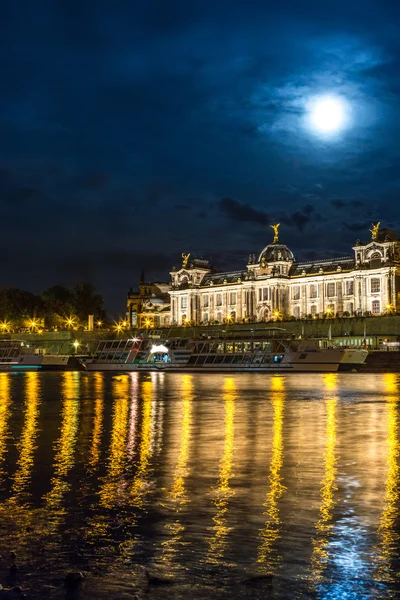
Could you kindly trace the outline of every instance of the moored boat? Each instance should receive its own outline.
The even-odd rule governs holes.
[[[24,342],[13,340],[0,341],[0,372],[9,371],[7,372],[53,370],[59,371],[68,370],[82,370],[82,365],[75,356],[58,354],[44,353],[35,353],[25,346]]]
[[[239,334],[231,334],[226,330],[196,338],[154,338],[150,335],[124,340],[104,340],[100,342],[92,357],[83,362],[87,371],[162,371],[185,372],[330,372],[355,369],[365,363],[369,351],[362,348],[323,347],[320,340],[295,340],[293,336],[278,328],[270,328],[263,331],[241,330]]]

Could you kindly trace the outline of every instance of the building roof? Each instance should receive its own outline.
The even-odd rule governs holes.
[[[261,252],[258,258],[258,263],[263,259],[268,263],[279,261],[283,261],[294,262],[295,258],[291,250],[284,244],[280,244],[276,243],[267,245]]]
[[[243,280],[248,278],[248,274],[247,271],[227,271],[229,272],[224,272],[210,273],[205,275],[201,283],[201,287],[208,286],[212,282],[213,285],[221,285],[225,283],[237,283],[239,279]]]
[[[289,274],[292,277],[300,276],[305,274],[308,275],[316,275],[322,272],[323,274],[337,272],[350,271],[355,268],[355,261],[353,257],[346,256],[348,257],[343,257],[323,260],[309,261],[293,264]]]

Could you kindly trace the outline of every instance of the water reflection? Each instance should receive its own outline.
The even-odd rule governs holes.
[[[137,508],[144,508],[146,493],[148,489],[148,473],[152,447],[152,414],[153,392],[153,381],[144,381],[142,384],[142,400],[143,404],[142,413],[142,420],[141,437],[138,454],[138,460],[136,473],[133,479],[130,491],[130,503]]]
[[[94,385],[94,410],[93,429],[89,457],[89,466],[91,470],[95,469],[99,462],[101,447],[101,441],[103,430],[104,393],[104,377],[103,373],[93,373]]]
[[[387,471],[385,485],[384,507],[379,521],[378,530],[379,543],[377,549],[378,567],[375,574],[375,578],[380,581],[396,581],[398,574],[393,571],[393,561],[397,559],[400,539],[397,523],[399,512],[399,487],[400,483],[399,476],[400,472],[398,463],[399,455],[399,424],[398,409],[399,399],[398,376],[393,374],[387,374],[383,377],[386,394],[387,418]]]
[[[162,555],[161,560],[168,565],[172,565],[179,548],[183,545],[182,537],[185,528],[181,521],[180,514],[188,500],[188,494],[185,486],[189,471],[188,467],[192,411],[193,389],[192,375],[184,375],[182,379],[181,400],[181,411],[182,415],[180,439],[178,458],[174,472],[172,486],[167,491],[165,505],[168,510],[172,512],[175,518],[170,522],[165,525],[167,539],[162,542]]]
[[[3,462],[7,451],[7,442],[9,434],[8,429],[8,421],[10,414],[11,397],[10,390],[10,375],[7,373],[0,373],[0,486],[1,486],[5,473],[3,466]]]
[[[189,596],[219,598],[314,598],[335,599],[350,598],[387,599],[396,597],[399,548],[400,466],[398,376],[362,375],[289,376],[225,375],[136,374],[120,375],[64,373],[0,374],[0,468],[5,476],[0,487],[0,535],[3,548],[17,548],[20,574],[39,578],[45,587],[52,579],[61,581],[67,570],[82,570],[87,576],[85,598],[137,596],[165,597],[165,588],[148,585],[144,571],[157,576],[174,575],[174,585],[167,587],[170,599]],[[29,582],[22,580],[21,585],[29,593]],[[45,590],[31,597],[47,597]]]
[[[284,378],[281,376],[274,376],[271,381],[271,400],[273,408],[273,430],[272,453],[269,476],[269,489],[266,495],[264,504],[266,520],[263,528],[260,532],[260,544],[258,549],[257,562],[262,572],[269,573],[273,573],[280,560],[276,546],[280,536],[281,522],[278,503],[283,493],[286,489],[282,482],[281,472],[283,461],[283,426],[285,395],[284,388]]]
[[[60,435],[55,447],[54,466],[54,475],[51,482],[52,488],[45,498],[47,508],[54,509],[61,507],[64,494],[68,491],[70,484],[68,481],[68,475],[74,464],[78,425],[79,407],[80,377],[78,372],[66,372],[62,374],[62,399],[61,428]]]
[[[126,444],[128,421],[130,382],[129,375],[122,375],[113,378],[113,394],[114,402],[112,428],[110,445],[108,455],[108,468],[105,482],[100,490],[101,504],[105,507],[113,507],[117,500],[121,501],[124,488],[124,483],[121,476],[124,472],[126,463]]]
[[[323,378],[326,400],[326,436],[324,456],[324,476],[322,481],[321,494],[321,501],[318,519],[316,525],[316,535],[313,541],[313,551],[311,561],[313,579],[315,583],[321,581],[323,573],[327,567],[329,555],[328,550],[330,537],[333,524],[332,520],[334,504],[334,495],[337,488],[335,481],[336,473],[336,416],[337,399],[335,395],[337,384],[337,375],[333,374],[325,374]]]
[[[134,460],[138,425],[139,411],[138,403],[139,395],[139,375],[136,373],[130,373],[130,398],[131,404],[130,408],[128,437],[127,450],[127,459],[130,461]]]
[[[19,455],[17,461],[17,469],[12,487],[10,501],[16,501],[21,502],[24,492],[26,492],[29,485],[34,463],[34,453],[37,447],[38,422],[40,401],[41,401],[40,377],[37,372],[30,372],[25,374],[26,379],[25,387],[26,397],[25,401],[24,420],[21,438],[19,444]]]
[[[227,537],[232,528],[227,525],[228,515],[229,499],[234,495],[234,491],[230,488],[230,481],[233,476],[234,429],[235,406],[236,396],[236,386],[233,378],[226,378],[224,381],[223,396],[225,404],[224,452],[219,464],[219,480],[215,492],[214,502],[216,509],[216,513],[213,518],[214,524],[212,528],[213,536],[208,540],[209,548],[206,561],[216,564],[222,562],[223,557],[228,545]]]

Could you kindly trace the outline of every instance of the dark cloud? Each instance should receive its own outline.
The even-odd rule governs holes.
[[[296,211],[290,214],[286,213],[281,216],[280,219],[282,222],[290,227],[295,227],[301,232],[303,231],[306,225],[312,221],[323,221],[324,219],[321,215],[315,212],[314,206],[310,205],[305,205],[300,211]]]
[[[354,223],[344,222],[342,223],[343,227],[353,232],[367,232],[371,225],[370,221],[366,221],[362,222],[352,222]]]
[[[250,222],[265,225],[269,224],[269,218],[267,214],[261,211],[255,209],[250,205],[228,197],[224,197],[218,202],[218,206],[221,212],[232,220],[242,222]]]
[[[134,284],[143,262],[149,278],[165,279],[174,256],[190,249],[219,258],[216,262],[229,268],[271,240],[270,217],[282,222],[280,233],[298,257],[303,253],[346,252],[359,232],[368,231],[372,220],[399,226],[400,158],[397,142],[400,131],[399,37],[395,25],[400,19],[400,4],[392,2],[351,3],[337,0],[333,11],[321,2],[252,3],[236,2],[203,3],[155,2],[145,4],[78,2],[36,4],[23,0],[8,4],[0,22],[0,63],[3,83],[0,98],[0,209],[4,221],[0,247],[4,257],[14,247],[13,260],[3,263],[2,279],[24,288],[55,283],[60,278],[93,277],[113,305],[124,306],[126,288]],[[333,138],[317,135],[306,123],[308,101],[321,94],[336,94],[349,102],[349,127]],[[227,218],[231,223],[225,232],[221,222]]]
[[[108,182],[108,175],[104,172],[93,172],[77,178],[77,183],[79,187],[90,190],[100,190],[106,187]]]
[[[362,208],[367,206],[368,205],[364,202],[359,200],[353,200],[348,202],[338,199],[334,199],[336,200],[331,200],[331,204],[337,209],[340,210],[350,208],[357,209]]]

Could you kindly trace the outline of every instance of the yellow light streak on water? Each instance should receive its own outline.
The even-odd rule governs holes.
[[[276,543],[280,537],[281,523],[278,503],[283,493],[286,489],[282,482],[281,470],[283,465],[283,429],[285,397],[284,378],[281,376],[274,376],[271,381],[272,392],[271,396],[271,400],[273,408],[273,430],[272,453],[269,476],[269,489],[266,495],[264,503],[265,510],[263,514],[266,516],[265,524],[259,535],[261,541],[258,548],[257,561],[262,571],[266,573],[272,573],[279,563],[280,558],[277,554],[276,547]]]
[[[214,502],[216,509],[216,513],[213,518],[214,524],[212,528],[213,533],[212,537],[208,540],[209,547],[206,561],[216,564],[222,562],[223,556],[227,548],[228,544],[227,536],[232,529],[227,523],[229,503],[229,499],[234,495],[234,491],[230,488],[230,481],[233,475],[234,433],[234,425],[236,394],[236,385],[233,378],[225,378],[224,383],[223,394],[225,406],[224,452],[219,464],[219,480],[215,492],[215,497]]]
[[[89,461],[89,465],[91,469],[95,469],[99,461],[101,448],[101,440],[103,429],[104,392],[104,377],[103,373],[97,372],[94,375],[94,388],[95,400],[94,411],[93,430]]]
[[[328,374],[323,376],[326,400],[326,438],[324,456],[324,476],[322,481],[321,494],[321,501],[318,519],[316,523],[316,535],[313,541],[313,550],[311,558],[312,578],[315,583],[321,581],[324,572],[327,567],[329,557],[328,548],[331,530],[333,526],[332,517],[335,500],[334,495],[337,489],[336,482],[336,465],[337,461],[336,452],[336,418],[337,398],[333,395],[337,387],[337,375],[333,374]]]
[[[171,566],[179,547],[183,545],[182,538],[184,527],[179,518],[179,514],[182,510],[183,506],[188,502],[187,492],[185,486],[186,479],[189,473],[188,465],[191,427],[191,420],[193,393],[193,377],[185,374],[182,378],[181,403],[182,417],[180,443],[178,457],[171,488],[167,491],[166,506],[177,515],[173,521],[165,525],[168,537],[162,544],[163,550],[161,560]]]
[[[148,486],[148,472],[151,453],[152,415],[153,385],[153,381],[143,381],[142,387],[143,411],[141,433],[141,439],[139,449],[139,458],[136,473],[130,491],[131,498],[130,502],[139,509],[144,507],[146,491]]]
[[[110,507],[114,506],[118,497],[122,492],[123,485],[120,480],[126,464],[126,445],[130,392],[130,382],[129,375],[121,375],[113,379],[113,394],[114,400],[113,421],[109,451],[108,462],[108,468],[105,482],[100,491],[101,504],[105,507]]]
[[[10,500],[14,501],[21,500],[21,496],[26,490],[29,484],[32,469],[34,465],[34,453],[37,446],[36,440],[38,426],[39,408],[41,400],[41,394],[40,377],[37,372],[30,372],[25,374],[25,385],[26,393],[24,422],[19,447],[19,455],[17,461],[17,468],[11,492],[12,496]]]
[[[400,477],[399,466],[399,419],[398,415],[399,395],[398,376],[393,374],[387,374],[383,376],[386,395],[387,425],[387,471],[385,485],[384,507],[379,521],[378,532],[379,543],[377,549],[378,566],[374,578],[379,581],[398,581],[398,575],[393,567],[392,562],[398,555],[398,547],[400,538],[396,524],[398,514]]]
[[[11,395],[10,392],[10,375],[7,373],[0,373],[0,483],[3,478],[4,473],[2,466],[7,450],[8,430],[8,421],[10,414]]]
[[[68,474],[74,464],[78,425],[79,408],[80,382],[79,373],[75,372],[65,372],[62,376],[62,393],[63,399],[61,419],[62,419],[60,435],[55,447],[54,468],[54,475],[52,479],[52,488],[45,498],[47,507],[55,509],[59,507],[62,501],[64,495],[68,490],[70,486],[67,480]]]

